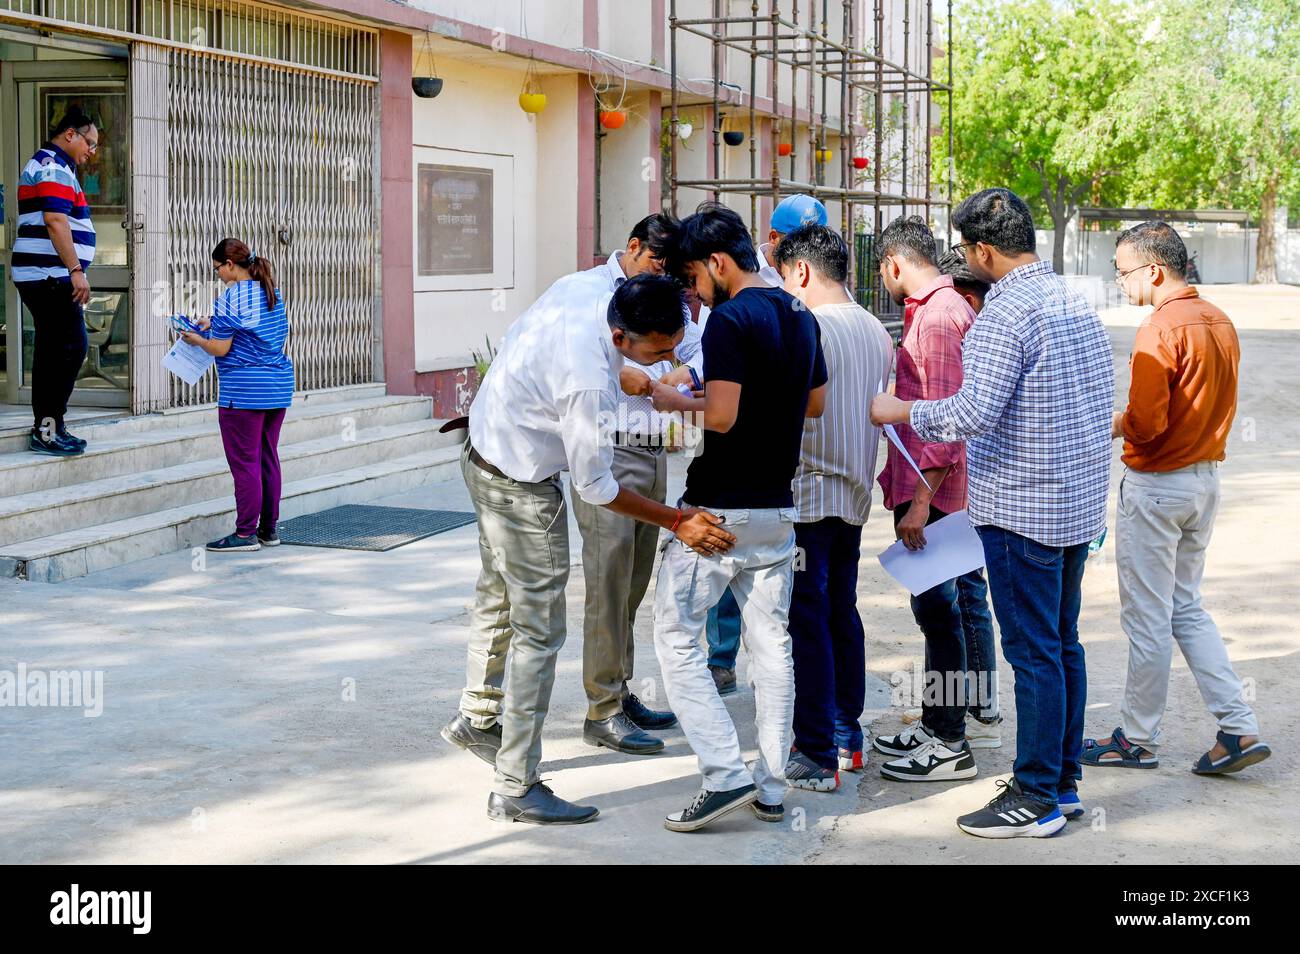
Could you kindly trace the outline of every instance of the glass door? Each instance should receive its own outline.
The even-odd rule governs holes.
[[[3,337],[6,401],[29,403],[34,332],[31,315],[21,304],[9,275],[9,260],[17,227],[16,188],[21,169],[69,107],[75,104],[99,123],[99,148],[76,173],[89,202],[96,233],[96,254],[88,274],[92,296],[84,309],[89,349],[70,403],[77,405],[130,406],[130,346],[131,330],[128,232],[124,224],[128,219],[130,124],[126,62],[96,57],[46,59],[36,46],[34,60],[6,58],[0,66],[3,71],[3,175],[0,196],[5,201],[3,249],[0,253],[0,265],[4,270]]]

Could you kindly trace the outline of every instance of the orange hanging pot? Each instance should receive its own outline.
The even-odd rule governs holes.
[[[786,157],[790,155],[792,151],[792,144],[788,142],[779,142],[777,146],[777,152],[779,156]]]
[[[626,112],[619,110],[606,110],[599,113],[599,119],[602,126],[607,129],[618,129],[624,126],[627,118]]]

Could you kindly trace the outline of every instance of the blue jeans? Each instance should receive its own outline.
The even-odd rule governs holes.
[[[971,714],[987,723],[999,717],[997,665],[992,614],[989,607],[988,587],[983,570],[977,569],[956,579],[956,601],[960,611],[965,650],[966,684],[966,707]],[[925,672],[933,671],[927,642],[925,654]]]
[[[706,620],[706,636],[709,652],[708,665],[734,670],[740,643],[741,629],[741,614],[737,601],[728,588],[715,607],[709,610]]]
[[[1062,788],[1073,787],[1082,776],[1080,761],[1086,693],[1085,653],[1078,639],[1077,625],[1088,543],[1055,548],[993,525],[976,527],[983,544],[994,610],[1001,630],[1003,654],[1015,672],[1015,695],[1017,714],[1017,751],[1013,769],[1015,778],[1028,796],[1044,804],[1055,805]]]
[[[789,622],[795,676],[794,741],[797,749],[822,768],[838,769],[838,749],[861,750],[863,741],[860,720],[865,704],[865,668],[864,629],[856,606],[861,526],[850,524],[835,516],[815,522],[795,524],[796,540],[800,553],[796,566]]]

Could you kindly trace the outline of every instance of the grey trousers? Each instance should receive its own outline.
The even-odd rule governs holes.
[[[1257,719],[1245,698],[1241,682],[1232,667],[1220,633],[1201,601],[1200,586],[1219,499],[1218,463],[1204,462],[1174,471],[1157,473],[1126,470],[1120,485],[1116,532],[1116,549],[1122,624],[1130,643],[1127,678],[1121,715],[1122,728],[1130,740],[1152,750],[1161,743],[1160,725],[1166,706],[1173,646],[1176,641],[1196,681],[1204,701],[1224,732],[1236,735],[1259,735]]]
[[[621,711],[634,668],[633,624],[653,571],[659,534],[659,527],[621,516],[605,507],[587,503],[575,494],[571,503],[581,534],[585,591],[583,679],[588,702],[588,720],[604,720]],[[656,448],[615,446],[612,473],[620,486],[659,502],[665,501],[667,481],[666,451]]]
[[[549,707],[558,653],[566,637],[565,588],[569,572],[568,529],[563,491],[558,477],[531,484],[493,476],[468,460],[468,442],[462,452],[461,470],[478,519],[481,568],[471,611],[466,682],[459,709],[473,725],[486,729],[500,720],[503,740],[497,756],[494,790],[503,795],[520,796],[538,780],[543,723]]]

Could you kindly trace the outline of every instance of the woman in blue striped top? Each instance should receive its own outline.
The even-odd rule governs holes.
[[[203,333],[186,332],[182,337],[215,356],[219,387],[218,418],[225,452],[234,482],[236,506],[236,532],[207,545],[208,551],[221,552],[255,550],[280,543],[276,531],[281,491],[281,468],[278,453],[279,433],[294,390],[294,368],[284,351],[288,328],[284,302],[275,284],[272,265],[237,238],[225,238],[214,248],[212,256],[215,275],[229,287],[215,300],[212,319],[195,319]]]

